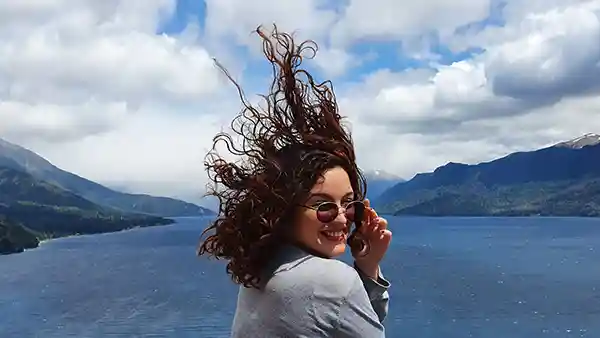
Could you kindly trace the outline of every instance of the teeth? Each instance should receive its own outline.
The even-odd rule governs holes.
[[[344,232],[340,231],[335,232],[327,231],[324,233],[328,236],[333,237],[339,237],[344,235]]]

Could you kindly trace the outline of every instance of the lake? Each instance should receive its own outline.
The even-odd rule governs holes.
[[[386,321],[387,337],[501,338],[540,337],[600,337],[600,220],[576,218],[392,218],[388,221],[395,235],[382,271],[392,283],[390,310]],[[117,233],[57,239],[44,243],[40,248],[14,255],[0,256],[0,338],[45,337],[228,337],[238,290],[225,273],[224,263],[195,257],[199,234],[209,220],[200,218],[187,218],[169,226],[138,229]]]

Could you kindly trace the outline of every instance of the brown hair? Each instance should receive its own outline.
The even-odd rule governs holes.
[[[266,108],[253,107],[246,99],[242,90],[223,67],[219,66],[236,87],[243,106],[241,113],[233,119],[231,126],[233,133],[242,141],[236,144],[232,135],[223,132],[216,135],[213,140],[213,147],[207,156],[205,164],[211,183],[208,194],[217,197],[220,203],[217,219],[202,233],[202,237],[209,234],[199,247],[198,254],[228,259],[227,272],[236,283],[249,287],[259,288],[262,270],[289,233],[296,204],[302,202],[324,171],[339,166],[346,169],[357,198],[363,198],[366,191],[365,180],[355,163],[355,154],[351,136],[340,123],[341,119],[330,80],[317,84],[309,73],[300,67],[304,57],[313,58],[318,46],[312,41],[305,41],[297,45],[291,35],[277,31],[276,26],[268,36],[259,26],[256,31],[263,41],[263,53],[272,66],[273,78],[269,93],[261,96],[266,103]],[[242,158],[236,162],[228,162],[217,154],[216,147],[219,142],[224,142],[229,153]]]

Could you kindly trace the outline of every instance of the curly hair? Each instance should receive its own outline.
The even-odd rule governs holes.
[[[326,170],[339,166],[346,170],[357,198],[363,198],[366,193],[366,182],[356,163],[353,142],[349,132],[342,125],[331,82],[316,83],[308,71],[300,68],[303,59],[315,57],[318,45],[310,39],[297,45],[291,35],[277,31],[276,25],[271,33],[267,34],[259,26],[255,31],[263,40],[263,53],[272,66],[273,78],[268,95],[260,95],[266,103],[266,108],[254,107],[247,101],[241,88],[223,67],[216,63],[236,87],[243,106],[242,111],[233,119],[231,126],[233,133],[242,141],[236,144],[232,135],[222,132],[214,136],[212,149],[207,155],[205,164],[210,180],[208,195],[216,196],[219,201],[218,217],[202,234],[201,238],[208,235],[198,248],[198,255],[207,254],[218,259],[223,258],[229,261],[226,269],[235,283],[260,289],[261,271],[289,234],[297,203],[302,203],[314,185]],[[234,162],[228,162],[217,154],[216,147],[219,142],[225,143],[228,152],[241,159]]]

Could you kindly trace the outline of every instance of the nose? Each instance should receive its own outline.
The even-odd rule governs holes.
[[[343,224],[345,225],[348,221],[347,217],[346,216],[346,210],[344,207],[338,206],[338,212],[337,216],[334,220],[333,222]]]

